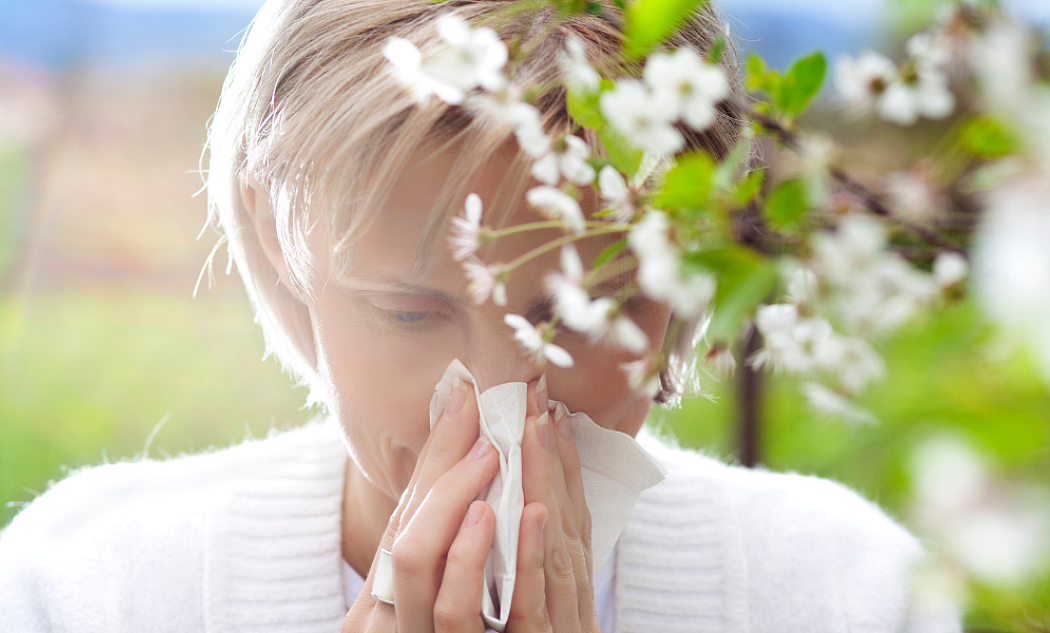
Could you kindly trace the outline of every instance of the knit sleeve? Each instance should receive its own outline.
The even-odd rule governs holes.
[[[0,629],[32,633],[41,631],[91,633],[158,630],[158,623],[167,623],[174,630],[200,630],[200,610],[186,607],[201,603],[200,565],[202,556],[199,539],[203,517],[165,492],[156,474],[157,463],[141,462],[106,465],[82,470],[60,481],[22,510],[0,536]],[[179,613],[167,612],[167,605],[179,603]],[[199,496],[193,505],[203,505]]]
[[[875,505],[841,484],[815,477],[731,468],[725,483],[735,506],[747,561],[750,633],[802,631],[849,631],[879,633],[959,633],[960,625],[959,613],[950,606],[919,603],[913,590],[915,574],[926,555],[918,540]]]

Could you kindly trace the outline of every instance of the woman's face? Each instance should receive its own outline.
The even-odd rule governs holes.
[[[554,342],[572,353],[576,365],[569,369],[535,365],[518,346],[503,317],[508,312],[522,315],[534,323],[550,317],[543,277],[558,267],[559,255],[557,249],[512,272],[507,285],[508,305],[472,305],[461,265],[453,260],[444,236],[433,247],[429,272],[421,279],[409,280],[418,240],[453,161],[452,149],[441,153],[420,153],[400,178],[375,222],[354,246],[353,273],[338,279],[331,274],[310,306],[321,374],[327,382],[329,404],[340,420],[358,467],[376,487],[396,500],[405,488],[429,431],[429,404],[435,386],[452,360],[458,358],[474,375],[481,390],[510,381],[529,382],[546,373],[550,399],[564,402],[570,411],[584,411],[599,425],[635,436],[649,411],[650,399],[630,389],[619,364],[639,358],[606,343],[590,344],[583,335],[561,330]],[[506,262],[563,234],[560,230],[541,230],[501,238],[479,254],[485,263]],[[669,307],[638,296],[627,304],[627,311],[658,350],[664,338],[670,315]],[[510,165],[510,154],[488,162],[471,181],[471,190],[490,201]],[[576,244],[585,263],[592,261],[615,237],[582,240]],[[507,226],[543,219],[522,201]],[[615,294],[615,286],[601,294]],[[486,207],[483,224],[492,210]]]

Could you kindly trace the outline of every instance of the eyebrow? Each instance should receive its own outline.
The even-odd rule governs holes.
[[[553,298],[548,295],[543,295],[533,299],[526,305],[526,309],[524,315],[530,322],[534,319],[539,320],[540,315],[552,314],[554,309]],[[595,290],[600,296],[603,292],[612,294],[621,290],[626,286],[626,280],[621,276],[616,276],[601,282],[595,286]]]
[[[386,288],[418,295],[444,302],[448,305],[461,308],[473,305],[460,297],[439,289],[412,283],[396,278],[383,275],[347,275],[338,277],[338,282],[345,287],[357,287],[351,289],[364,290],[374,289],[375,284]],[[554,307],[553,300],[549,295],[542,295],[527,302],[524,316],[529,317],[552,312]],[[596,285],[594,289],[600,294],[617,292],[625,287],[627,281],[621,276],[616,276],[605,280]],[[361,288],[354,276],[362,280],[365,286],[372,286],[373,288]]]
[[[384,290],[394,290],[417,295],[440,301],[455,307],[463,307],[469,304],[460,297],[436,288],[411,283],[397,278],[380,275],[345,275],[338,278],[338,283],[342,286],[357,290],[378,290],[377,286],[382,286]]]

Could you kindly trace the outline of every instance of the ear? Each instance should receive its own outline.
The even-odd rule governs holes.
[[[261,247],[277,277],[277,281],[270,280],[274,283],[280,282],[295,298],[299,296],[292,283],[279,241],[276,226],[276,221],[271,200],[267,191],[263,188],[252,178],[242,175],[239,180],[241,200],[248,214],[251,218]]]

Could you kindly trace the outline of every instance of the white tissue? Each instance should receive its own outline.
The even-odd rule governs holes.
[[[483,592],[483,614],[487,627],[503,632],[509,615],[515,580],[519,529],[523,506],[521,447],[527,408],[527,384],[523,382],[504,383],[480,393],[472,375],[458,359],[452,362],[436,387],[430,405],[430,426],[434,425],[446,408],[455,376],[473,385],[479,406],[481,433],[490,440],[499,453],[500,469],[483,496],[495,512],[496,522],[495,534],[485,571],[487,590]],[[634,439],[626,434],[600,427],[584,413],[568,413],[568,422],[580,457],[585,496],[592,520],[592,547],[593,569],[601,569],[612,550],[641,492],[663,480],[666,472]],[[555,401],[551,405],[565,407]]]

